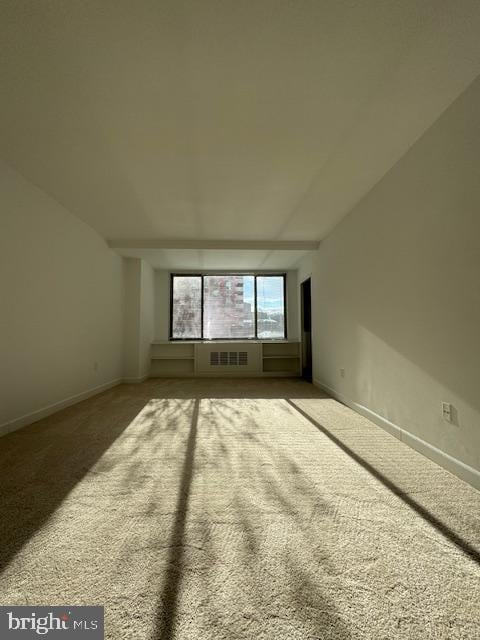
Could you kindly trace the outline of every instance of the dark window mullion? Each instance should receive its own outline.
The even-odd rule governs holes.
[[[173,294],[174,278],[175,278],[174,274],[170,274],[170,304],[169,313],[170,317],[169,318],[169,339],[172,340],[173,338]]]
[[[258,335],[257,316],[257,277],[255,274],[254,279],[254,325],[255,333],[254,331],[255,339],[258,339]]]
[[[201,277],[201,334],[200,339],[203,340],[204,338],[204,274],[203,274],[199,277]]]

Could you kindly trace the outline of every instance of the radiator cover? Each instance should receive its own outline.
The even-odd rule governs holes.
[[[198,373],[208,373],[214,375],[228,374],[229,375],[246,375],[261,372],[262,357],[261,344],[255,343],[214,343],[210,344],[200,344],[196,345],[196,365]]]

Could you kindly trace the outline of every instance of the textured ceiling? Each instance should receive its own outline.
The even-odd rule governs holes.
[[[3,159],[109,239],[182,238],[186,239],[319,240],[365,195],[480,72],[480,2],[476,0],[296,0],[216,0],[127,1],[3,0],[0,6],[1,76],[0,149]]]

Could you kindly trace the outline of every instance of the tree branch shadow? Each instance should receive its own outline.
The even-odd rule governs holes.
[[[154,637],[159,640],[171,640],[174,636],[174,630],[177,614],[179,589],[182,576],[182,562],[184,554],[184,541],[185,526],[189,505],[189,499],[194,469],[194,463],[200,404],[200,399],[195,399],[183,466],[181,476],[180,485],[175,512],[175,517],[168,545],[169,550],[167,562],[167,569],[160,596],[160,604],[156,619]]]

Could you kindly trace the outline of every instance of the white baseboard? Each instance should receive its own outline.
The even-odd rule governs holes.
[[[324,391],[337,400],[373,422],[392,435],[415,450],[474,487],[480,490],[480,471],[466,464],[418,437],[371,410],[367,407],[351,400],[339,392],[318,380],[314,379],[313,384]]]
[[[144,376],[138,377],[128,377],[124,378],[119,382],[126,384],[136,384],[141,383],[150,378],[149,374]]]
[[[20,417],[12,421],[0,425],[0,436],[1,436],[21,428],[48,416],[58,411],[109,389],[123,382],[123,379],[116,379],[103,384],[65,399]]]

